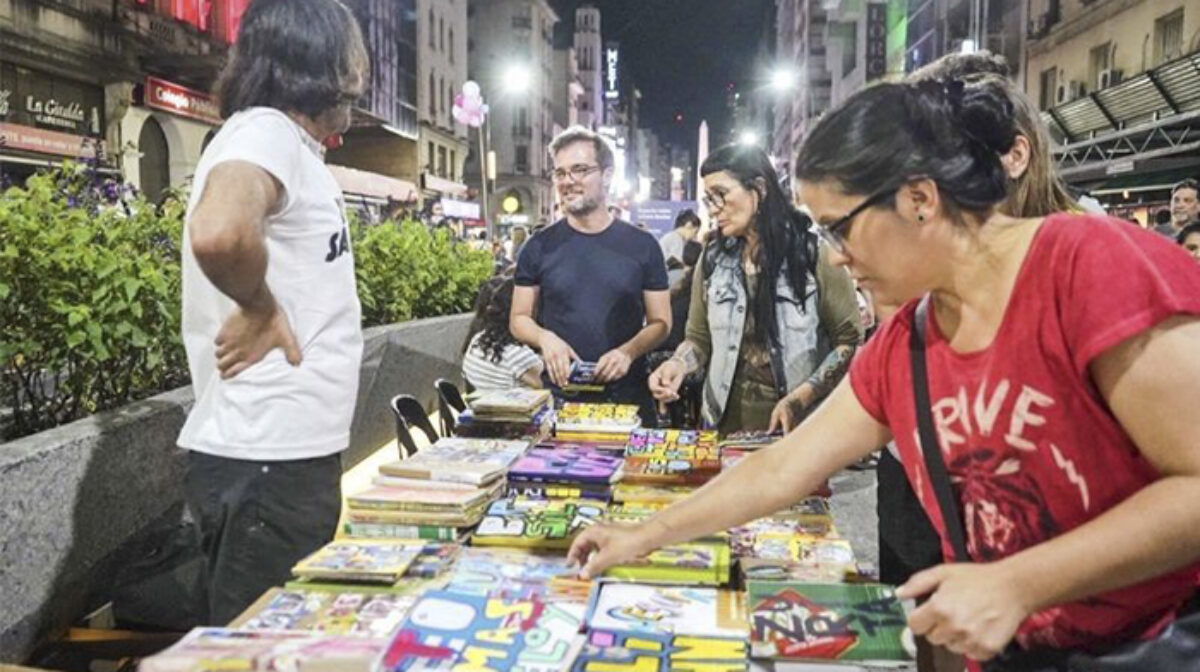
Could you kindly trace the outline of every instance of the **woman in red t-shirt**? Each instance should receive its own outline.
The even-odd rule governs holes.
[[[1010,102],[993,87],[954,83],[875,84],[821,118],[796,159],[800,193],[838,262],[882,301],[931,294],[926,356],[934,422],[965,524],[971,564],[945,564],[917,574],[899,591],[902,597],[929,597],[909,618],[913,632],[976,660],[990,659],[1014,639],[1023,648],[1089,649],[1159,635],[1194,592],[1200,570],[1200,415],[1193,411],[1200,384],[1200,267],[1167,240],[1112,218],[1067,214],[1021,219],[997,212],[1009,184],[1000,160],[1015,138]],[[593,527],[580,536],[570,550],[587,575],[650,550],[777,512],[812,490],[832,473],[895,438],[908,477],[944,541],[947,533],[918,447],[908,345],[916,304],[912,301],[881,329],[853,363],[849,376],[821,408],[786,438],[748,458],[689,498],[634,528]]]

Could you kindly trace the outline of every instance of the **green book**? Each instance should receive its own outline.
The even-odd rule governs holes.
[[[461,528],[431,525],[410,525],[379,523],[371,523],[348,521],[343,524],[343,531],[346,536],[352,538],[384,538],[413,539],[437,541],[459,541],[465,534],[466,530]]]
[[[603,573],[606,578],[646,583],[671,584],[686,584],[710,586],[728,585],[730,577],[731,556],[729,547],[723,543],[690,542],[667,546],[652,552],[643,559],[632,563],[613,566]]]
[[[915,656],[915,646],[912,633],[907,627],[906,612],[891,586],[878,584],[813,583],[750,580],[747,585],[751,651],[752,657],[803,661],[850,661],[872,665],[897,665],[912,661]]]

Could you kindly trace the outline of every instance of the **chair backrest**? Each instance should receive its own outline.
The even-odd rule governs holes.
[[[466,404],[460,391],[454,383],[446,379],[439,379],[434,383],[438,396],[439,417],[443,436],[452,436],[457,423],[457,415],[466,409]]]
[[[419,401],[411,395],[398,395],[391,400],[390,407],[396,418],[397,439],[400,446],[401,458],[406,459],[417,452],[417,446],[411,434],[411,429],[419,429],[425,434],[431,444],[437,441],[438,435]]]

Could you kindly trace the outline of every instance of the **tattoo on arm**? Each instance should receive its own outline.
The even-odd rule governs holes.
[[[815,392],[815,398],[819,399],[824,397],[832,391],[842,379],[849,367],[855,348],[854,346],[844,345],[833,349],[814,373],[805,381],[812,386]]]
[[[677,348],[671,358],[682,364],[687,373],[692,373],[698,370],[700,366],[699,358],[694,346],[691,342],[684,340]]]

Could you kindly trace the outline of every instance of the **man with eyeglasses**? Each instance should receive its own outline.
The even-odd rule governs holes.
[[[637,404],[645,425],[652,425],[656,416],[646,383],[648,372],[645,355],[669,335],[671,320],[667,275],[662,253],[654,236],[610,215],[607,198],[614,174],[614,153],[606,140],[588,129],[574,126],[556,137],[550,146],[556,192],[566,217],[528,240],[517,261],[510,329],[517,339],[540,350],[545,366],[545,376],[556,389],[566,384],[574,361],[596,362],[595,381],[606,385],[606,392],[576,397],[580,401]]]

